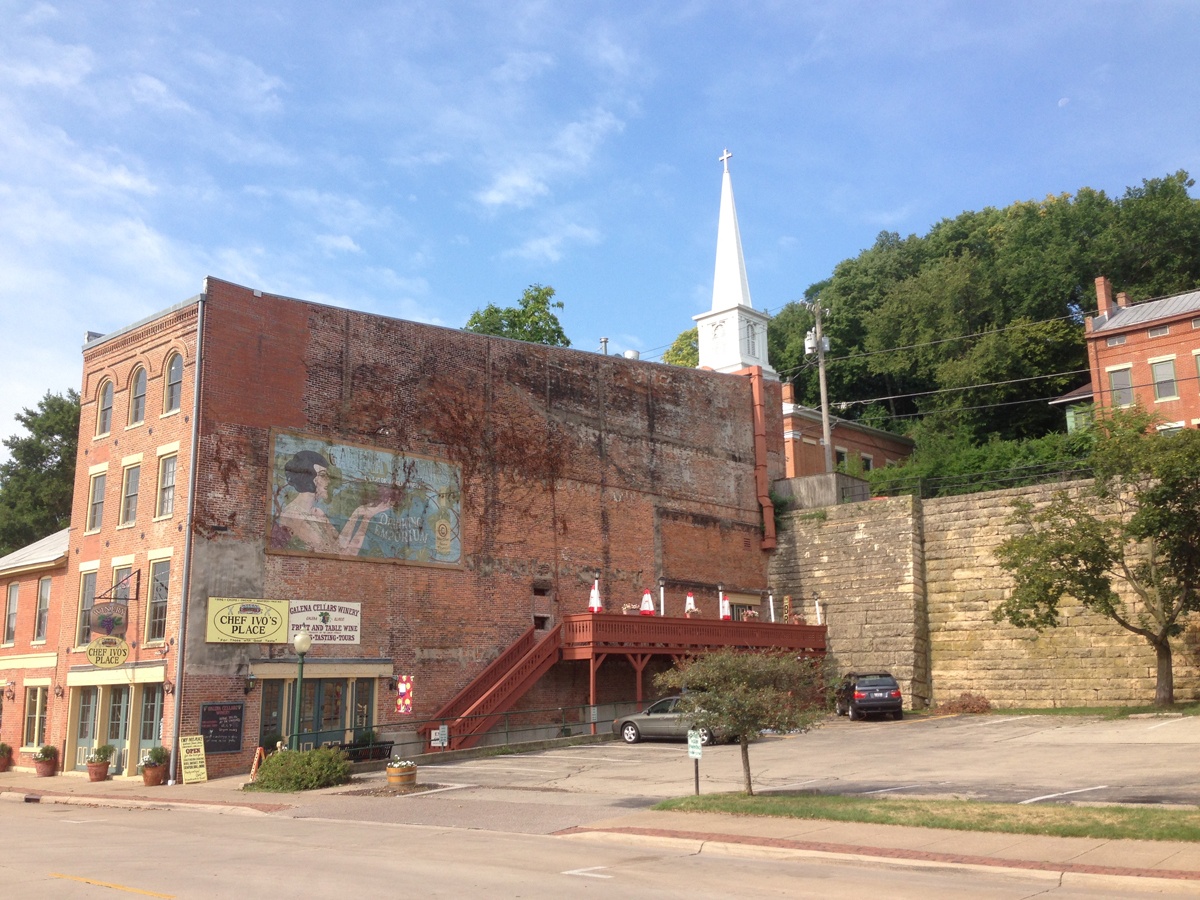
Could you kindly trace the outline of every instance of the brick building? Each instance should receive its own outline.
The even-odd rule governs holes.
[[[718,586],[744,606],[763,602],[775,526],[766,487],[784,474],[780,387],[756,368],[725,375],[517,342],[273,296],[210,278],[200,296],[84,345],[79,451],[69,548],[53,562],[45,648],[6,644],[0,658],[16,699],[6,701],[0,738],[31,753],[24,731],[29,691],[38,691],[45,741],[61,747],[66,769],[76,768],[95,744],[117,745],[116,774],[134,774],[144,749],[189,734],[204,734],[210,774],[245,772],[255,747],[291,732],[297,658],[288,641],[302,627],[315,637],[306,661],[299,728],[303,744],[348,739],[364,728],[396,733],[436,711],[524,634],[547,635],[569,614],[584,613],[597,578],[609,612],[661,585],[667,616],[681,616],[688,590],[709,619],[716,617]],[[564,652],[518,703],[531,708],[632,699],[647,661],[587,669]],[[20,578],[17,630],[33,632],[33,573]],[[126,647],[119,660],[88,655],[99,633]],[[413,716],[396,713],[396,682],[412,677]]]
[[[1200,425],[1200,291],[1192,291],[1131,305],[1123,292],[1114,297],[1112,285],[1106,277],[1096,278],[1098,316],[1087,318],[1085,325],[1093,402],[1102,409],[1140,405],[1159,419],[1158,429],[1166,431]]]
[[[915,449],[912,439],[853,421],[831,417],[831,436],[834,466],[839,470],[865,472],[888,465],[903,463]],[[786,383],[782,388],[786,478],[825,474],[825,462],[822,434],[821,411],[794,402],[794,386]]]

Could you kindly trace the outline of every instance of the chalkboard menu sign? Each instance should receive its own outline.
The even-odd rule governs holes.
[[[203,738],[205,754],[235,752],[242,750],[242,740],[244,713],[244,703],[216,703],[201,705],[200,731]]]

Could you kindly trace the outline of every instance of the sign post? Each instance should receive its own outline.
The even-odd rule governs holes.
[[[688,755],[694,762],[694,783],[695,795],[699,796],[699,762],[702,756],[702,737],[700,731],[694,728],[688,730]]]

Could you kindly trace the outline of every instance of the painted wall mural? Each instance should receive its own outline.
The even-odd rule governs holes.
[[[401,562],[429,565],[459,565],[461,561],[461,469],[453,463],[356,445],[342,444],[309,436],[282,432],[273,434],[268,549],[274,552]]]

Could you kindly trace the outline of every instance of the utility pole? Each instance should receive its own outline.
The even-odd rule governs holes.
[[[821,300],[818,296],[812,302],[815,318],[815,329],[808,335],[814,338],[815,352],[817,356],[818,366],[825,468],[826,474],[834,471],[830,420],[825,363],[826,342],[823,333]],[[805,341],[807,351],[809,342]]]

